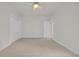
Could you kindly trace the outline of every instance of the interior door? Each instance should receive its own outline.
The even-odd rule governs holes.
[[[49,22],[50,21],[45,21],[44,24],[44,38],[53,38],[53,23]]]
[[[17,21],[15,19],[11,18],[10,21],[10,39],[11,41],[15,41],[17,38]]]

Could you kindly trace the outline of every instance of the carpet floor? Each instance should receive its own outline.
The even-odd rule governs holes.
[[[78,55],[77,55],[74,53],[73,53],[67,49],[60,45],[54,41],[50,39],[21,39],[19,40],[18,40],[11,44],[11,45],[0,52],[0,57],[78,57]]]

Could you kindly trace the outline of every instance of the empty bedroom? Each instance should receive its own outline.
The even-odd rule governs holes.
[[[0,2],[0,57],[79,57],[79,2]]]

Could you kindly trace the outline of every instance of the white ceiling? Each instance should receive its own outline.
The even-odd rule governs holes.
[[[34,2],[15,2],[13,3],[14,2],[10,3],[13,5],[11,6],[15,6],[18,12],[27,17],[31,16],[29,17],[34,16],[48,16],[52,14],[56,11],[58,6],[59,6],[59,3],[57,2],[40,2],[40,4],[41,8],[34,10],[33,11],[32,4]]]
[[[35,10],[33,10],[32,4],[34,3],[32,2],[9,2],[7,3],[9,7],[10,5],[12,7],[13,6],[17,12],[26,17],[34,17],[35,15],[35,17],[39,16],[44,17],[48,17],[55,14],[55,12],[59,10],[58,8],[60,8],[60,6],[68,6],[71,5],[69,6],[75,5],[79,5],[79,3],[73,2],[75,3],[67,2],[69,3],[65,2],[61,3],[62,2],[40,2],[40,6],[42,7]],[[2,6],[6,4],[6,3],[7,2],[3,3],[1,1],[0,6]]]

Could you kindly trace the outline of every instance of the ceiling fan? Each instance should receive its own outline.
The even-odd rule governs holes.
[[[35,9],[41,8],[40,2],[33,2],[28,4],[27,5],[29,5],[33,7],[33,9]],[[26,6],[26,4],[25,5],[23,6]]]

